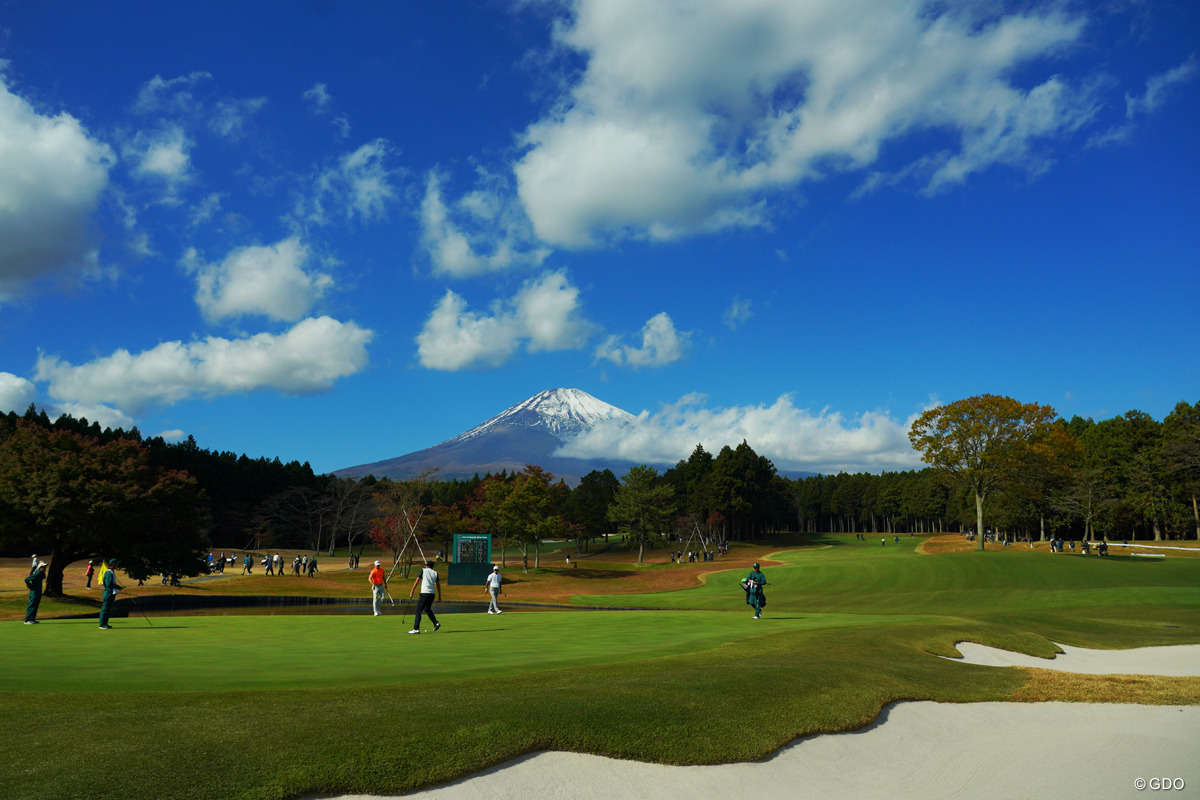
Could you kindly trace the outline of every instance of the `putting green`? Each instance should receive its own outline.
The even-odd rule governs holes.
[[[4,689],[11,692],[46,691],[124,692],[137,691],[211,691],[320,688],[339,685],[372,686],[524,672],[599,663],[614,663],[713,649],[787,631],[933,621],[933,617],[835,614],[786,614],[755,621],[749,613],[684,612],[567,612],[523,613],[511,611],[497,617],[481,613],[441,615],[442,628],[435,634],[427,620],[422,625],[429,633],[410,635],[412,616],[403,624],[401,616],[300,616],[158,617],[151,621],[136,615],[114,622],[114,630],[100,631],[93,620],[52,620],[33,628],[13,624],[0,626],[0,648],[9,667],[0,669]]]

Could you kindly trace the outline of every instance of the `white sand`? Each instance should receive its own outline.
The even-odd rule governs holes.
[[[1200,645],[1150,647],[1128,650],[1097,650],[1073,647],[1061,644],[1056,645],[1064,652],[1050,660],[993,648],[969,642],[960,642],[955,645],[964,658],[959,662],[988,666],[1006,667],[1010,666],[1031,667],[1076,673],[1095,674],[1134,674],[1172,676],[1200,676]]]
[[[428,800],[503,800],[509,798],[659,800],[814,798],[894,800],[1041,798],[1131,798],[1142,796],[1136,781],[1172,781],[1171,798],[1200,797],[1200,706],[1152,706],[1054,703],[1026,704],[1000,703],[947,704],[912,702],[889,706],[874,725],[856,733],[823,735],[804,739],[759,762],[693,767],[675,767],[556,752],[536,753],[448,785],[403,796]],[[1020,665],[1094,674],[1200,675],[1200,646],[1151,648],[1129,651],[1095,651],[1063,647],[1065,654],[1048,661],[963,643],[964,662],[998,666]],[[373,796],[347,796],[340,800],[383,800]],[[1143,791],[1158,795],[1152,784]]]

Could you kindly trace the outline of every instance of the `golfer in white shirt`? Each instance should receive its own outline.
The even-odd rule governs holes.
[[[502,613],[497,604],[497,595],[502,592],[501,586],[502,579],[497,567],[495,565],[492,572],[487,578],[485,582],[485,590],[490,593],[491,600],[487,614],[498,614]]]

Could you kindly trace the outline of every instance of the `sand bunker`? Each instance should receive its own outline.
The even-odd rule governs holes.
[[[1182,779],[1185,791],[1172,791],[1172,796],[1194,796],[1200,782],[1195,763],[1196,742],[1200,732],[1200,707],[1046,703],[1034,704],[983,703],[958,705],[917,702],[890,706],[875,725],[856,733],[815,736],[790,745],[766,761],[701,767],[674,767],[555,752],[534,754],[458,782],[403,797],[427,800],[494,800],[498,798],[602,798],[620,800],[689,800],[738,797],[750,793],[758,800],[809,797],[917,800],[952,797],[961,800],[1046,797],[1138,797],[1137,780]],[[360,795],[342,800],[378,800]]]
[[[494,800],[498,798],[533,798],[639,800],[697,800],[734,797],[749,793],[758,800],[804,797],[921,800],[952,797],[961,800],[1039,797],[1131,797],[1169,782],[1172,796],[1200,796],[1200,771],[1196,766],[1196,742],[1200,740],[1200,706],[1152,706],[1070,703],[995,703],[949,704],[910,702],[891,705],[874,725],[856,733],[819,735],[793,743],[764,761],[710,766],[675,767],[559,752],[535,753],[445,786],[405,795],[423,800]],[[1200,645],[1101,651],[1058,645],[1065,652],[1050,661],[964,642],[957,645],[964,662],[989,666],[1026,666],[1092,674],[1200,675]],[[357,795],[339,800],[386,800],[380,797]]]
[[[948,660],[985,666],[1004,667],[1029,667],[1084,674],[1129,674],[1171,676],[1200,676],[1200,645],[1165,646],[1120,650],[1095,650],[1056,644],[1064,652],[1050,660],[967,642],[960,642],[955,645],[964,658]]]

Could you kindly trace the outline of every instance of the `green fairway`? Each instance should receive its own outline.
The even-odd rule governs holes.
[[[841,538],[776,554],[766,567],[769,602],[763,620],[753,621],[737,583],[745,570],[714,571],[700,588],[636,595],[605,595],[598,565],[586,603],[675,610],[444,614],[440,632],[411,636],[400,615],[130,617],[101,632],[93,620],[49,620],[40,626],[0,625],[0,725],[0,798],[290,798],[323,793],[395,793],[444,782],[537,749],[562,749],[669,763],[709,763],[760,758],[799,736],[860,728],[888,703],[909,698],[967,702],[1016,698],[1029,681],[1026,672],[956,664],[939,658],[964,639],[1049,657],[1054,641],[1099,648],[1200,642],[1200,559],[1100,559],[1012,551],[922,555],[911,540],[873,545]],[[1158,702],[1200,702],[1200,692],[1178,678]],[[1122,699],[1122,684],[1089,684],[1086,699]]]
[[[980,613],[1021,612],[1051,608],[1090,606],[1104,608],[1129,604],[1200,607],[1200,566],[1191,559],[1157,560],[1050,555],[1018,549],[981,556],[973,552],[927,555],[916,552],[917,540],[902,538],[899,545],[889,538],[887,547],[844,539],[833,547],[792,550],[772,557],[784,565],[763,567],[768,579],[768,608],[776,612],[972,615]],[[709,574],[703,587],[670,593],[613,596],[589,595],[572,598],[581,604],[711,609],[729,608],[742,594],[738,584],[746,569]]]

